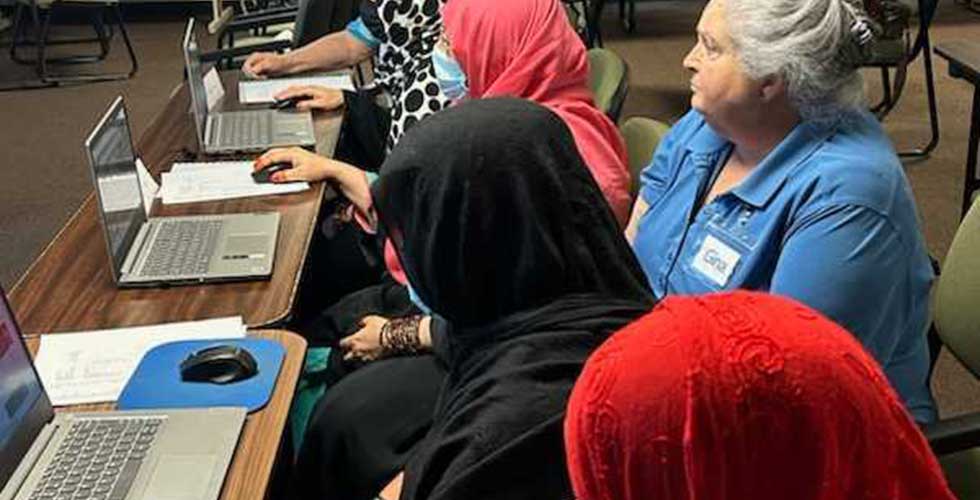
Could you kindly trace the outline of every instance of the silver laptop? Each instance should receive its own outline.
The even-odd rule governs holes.
[[[272,147],[295,146],[315,146],[315,137],[311,112],[292,110],[284,111],[268,109],[209,113],[202,70],[199,59],[199,51],[194,32],[194,18],[189,18],[183,42],[186,71],[191,95],[192,109],[200,149],[206,153],[252,152],[264,150]]]
[[[217,500],[247,413],[245,408],[214,408],[150,411],[116,411],[100,413],[54,413],[48,397],[35,370],[7,300],[0,288],[0,488],[0,500],[70,499],[75,500]]]
[[[267,278],[272,274],[280,217],[276,212],[150,218],[146,216],[125,107],[121,96],[116,98],[85,143],[95,185],[113,276],[119,287]]]

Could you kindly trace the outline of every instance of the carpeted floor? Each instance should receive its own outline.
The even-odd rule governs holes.
[[[127,6],[128,29],[140,58],[140,72],[130,81],[41,90],[0,92],[0,236],[0,284],[11,287],[77,207],[91,187],[82,149],[84,139],[113,96],[125,94],[135,137],[140,135],[183,76],[179,42],[186,16],[193,12],[200,20],[210,19],[206,9],[153,5]],[[625,35],[615,17],[615,2],[610,2],[604,22],[605,46],[624,56],[630,67],[630,90],[623,116],[644,115],[670,122],[680,116],[688,107],[688,77],[680,62],[694,41],[693,31],[703,1],[671,0],[640,3],[637,13],[638,27],[635,34]],[[948,77],[944,60],[934,60],[941,121],[941,142],[929,159],[907,164],[907,171],[917,198],[929,248],[934,255],[943,257],[957,226],[972,90],[968,84]],[[912,70],[900,105],[884,122],[899,150],[925,142],[928,132],[923,73],[918,61]],[[944,416],[980,410],[980,384],[945,351],[932,380]],[[932,32],[934,43],[964,38],[980,40],[980,16],[951,0],[942,0]],[[24,69],[11,63],[7,55],[9,31],[0,35],[0,84],[25,76]],[[871,99],[879,95],[877,72],[867,72]],[[122,45],[115,44],[112,65],[120,68]]]

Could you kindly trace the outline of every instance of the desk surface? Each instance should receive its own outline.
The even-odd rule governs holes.
[[[163,206],[157,201],[153,215],[184,215],[276,210],[282,215],[274,272],[270,280],[245,282],[125,290],[116,288],[111,275],[104,236],[93,191],[10,292],[9,297],[23,330],[28,333],[51,332],[130,326],[238,315],[251,327],[274,325],[286,318],[291,310],[325,189],[324,183],[315,183],[309,191],[288,195],[248,198],[217,202]],[[194,128],[189,112],[189,93],[186,85],[179,85],[171,95],[167,104],[138,142],[136,149],[155,177],[189,152],[197,150]],[[332,155],[339,135],[342,113],[335,112],[315,114],[318,154]],[[224,74],[226,93],[222,108],[241,108],[237,101],[237,79],[234,74]]]
[[[285,347],[286,353],[272,397],[266,407],[248,416],[241,437],[222,490],[221,500],[264,500],[287,421],[288,414],[305,356],[306,344],[304,339],[293,333],[281,330],[259,330],[249,332],[250,336],[278,341]],[[106,411],[114,409],[114,405],[110,403],[99,404],[77,405],[57,409],[56,411]],[[36,336],[25,340],[32,355],[36,353],[40,341]]]
[[[980,83],[980,42],[963,40],[948,42],[936,45],[935,52],[945,58],[959,70],[963,72],[962,76],[976,83]]]

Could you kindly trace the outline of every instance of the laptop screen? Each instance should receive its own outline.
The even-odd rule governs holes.
[[[6,485],[13,472],[41,429],[53,416],[51,408],[22,339],[21,334],[2,289],[0,289],[0,451],[0,488]]]
[[[118,280],[128,252],[146,218],[125,107],[121,97],[117,97],[107,112],[86,141],[86,147],[91,165],[107,240],[114,276]]]
[[[194,33],[194,18],[189,18],[186,29],[182,47],[184,54],[188,85],[190,90],[193,117],[196,127],[199,146],[203,149],[205,142],[204,136],[206,120],[208,112],[203,75],[199,58],[199,51]]]

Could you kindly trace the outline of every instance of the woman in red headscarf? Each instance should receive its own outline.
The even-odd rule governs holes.
[[[594,104],[588,85],[588,60],[585,47],[570,25],[559,0],[451,0],[443,9],[444,43],[437,44],[433,57],[437,78],[448,98],[479,98],[507,96],[532,100],[556,113],[571,130],[579,153],[599,185],[619,223],[624,227],[631,207],[630,180],[624,143],[615,126]]]
[[[771,295],[739,292],[704,296],[667,298],[652,312],[614,335],[591,356],[571,395],[565,422],[565,438],[569,470],[577,500],[712,499],[954,499],[928,444],[904,408],[877,364],[845,330],[797,302]]]

